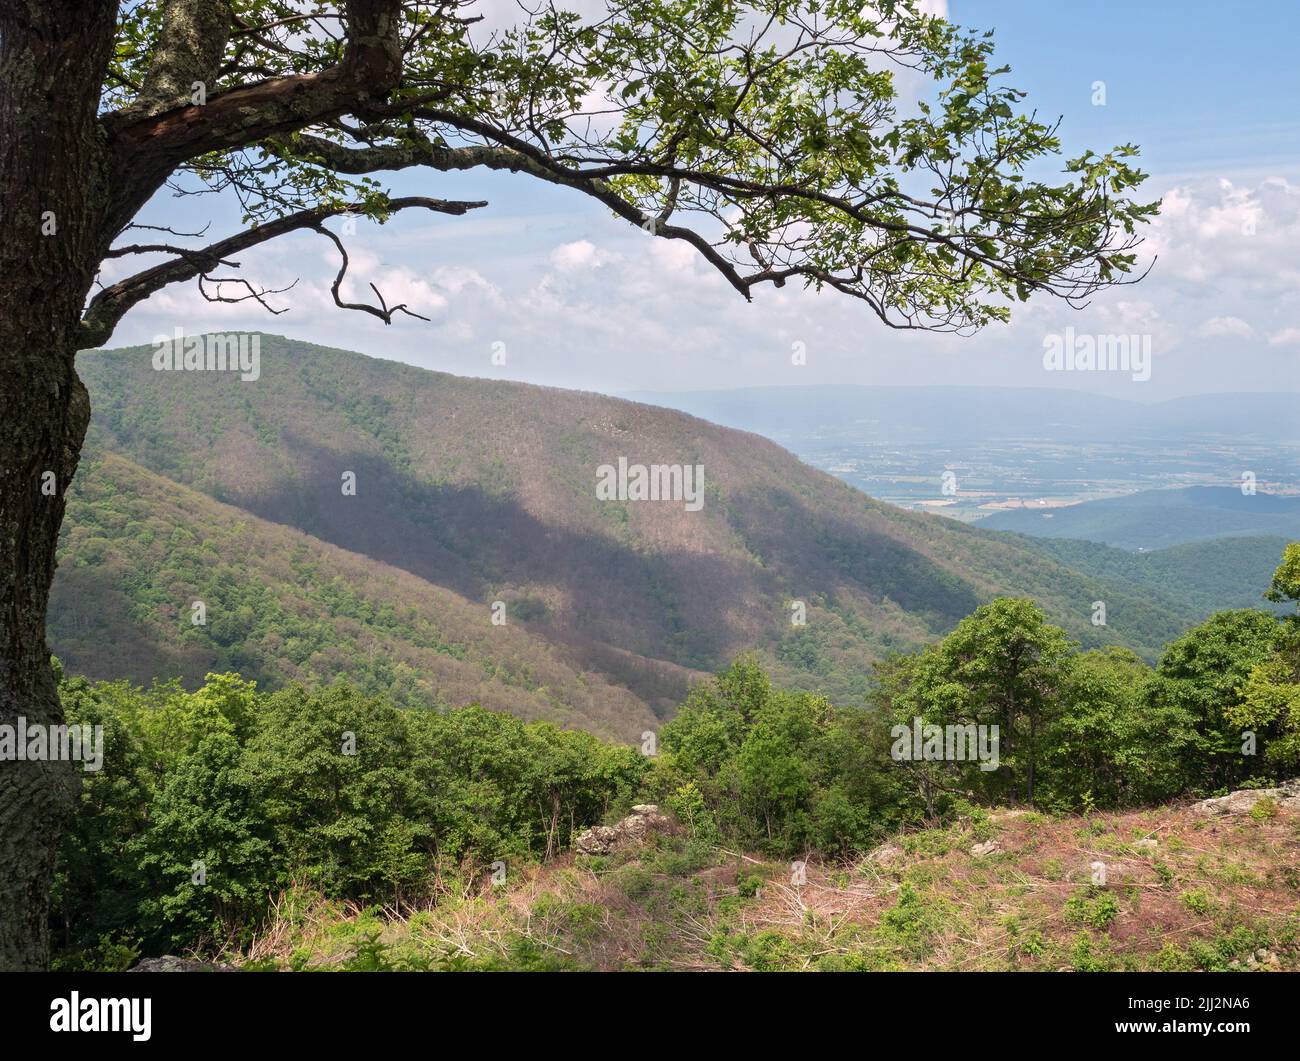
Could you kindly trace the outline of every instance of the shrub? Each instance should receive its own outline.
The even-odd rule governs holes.
[[[1091,888],[1087,891],[1073,896],[1065,904],[1064,911],[1067,922],[1084,924],[1098,931],[1105,931],[1116,918],[1120,909],[1118,901],[1111,892]]]

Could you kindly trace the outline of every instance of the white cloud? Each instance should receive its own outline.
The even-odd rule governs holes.
[[[372,280],[392,303],[404,302],[433,322],[397,318],[391,329],[372,317],[335,308],[329,289],[339,262],[330,244],[306,233],[274,242],[244,256],[242,274],[265,287],[298,286],[271,300],[291,312],[274,318],[252,304],[224,306],[204,302],[191,285],[168,289],[130,313],[114,343],[142,342],[179,324],[188,330],[258,328],[464,374],[509,376],[542,383],[603,389],[668,389],[792,383],[962,384],[1093,387],[1145,398],[1219,390],[1300,389],[1295,353],[1300,337],[1300,182],[1275,177],[1254,182],[1184,181],[1164,192],[1165,209],[1151,231],[1150,248],[1160,259],[1141,284],[1103,292],[1080,310],[1043,295],[1013,307],[1013,321],[970,339],[885,329],[862,303],[834,293],[805,291],[796,280],[781,290],[760,286],[749,303],[686,242],[654,238],[576,195],[519,180],[483,190],[493,205],[467,218],[432,224],[399,214],[388,226],[361,225],[346,242],[352,259],[346,297],[373,303]],[[1139,385],[1103,378],[1044,378],[1041,338],[1069,326],[1078,333],[1151,334],[1155,363],[1151,383]],[[807,345],[807,365],[792,367],[789,353],[795,341]],[[491,342],[507,343],[508,365],[491,365]]]
[[[614,256],[598,248],[591,242],[584,239],[560,245],[553,249],[549,257],[551,264],[562,273],[568,273],[599,268],[616,259]]]
[[[1253,330],[1248,323],[1237,317],[1228,315],[1213,317],[1203,323],[1198,331],[1199,336],[1212,337],[1232,336],[1245,338],[1253,335]]]

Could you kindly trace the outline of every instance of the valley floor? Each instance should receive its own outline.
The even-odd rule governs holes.
[[[243,953],[224,959],[249,969],[874,970],[1212,971],[1300,969],[1300,810],[1265,799],[1251,813],[1211,816],[1186,803],[1139,811],[1056,817],[1016,810],[979,813],[948,827],[904,834],[853,863],[809,863],[799,878],[799,866],[737,853],[679,836],[655,835],[647,845],[606,857],[567,856],[542,866],[507,868],[507,883],[493,886],[486,870],[474,889],[451,883],[436,906],[398,917],[383,909],[347,909],[301,892],[285,895],[267,932]]]

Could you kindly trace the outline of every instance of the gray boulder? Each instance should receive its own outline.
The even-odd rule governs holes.
[[[884,866],[892,863],[905,854],[903,848],[893,843],[885,843],[873,849],[867,857],[867,861],[873,863]]]
[[[660,813],[656,804],[634,805],[629,815],[612,826],[596,826],[585,831],[576,838],[574,846],[578,853],[586,855],[605,855],[634,844],[642,843],[651,832],[667,830],[671,825],[671,819]]]
[[[1209,816],[1238,815],[1247,814],[1263,799],[1270,798],[1277,802],[1279,806],[1300,810],[1300,779],[1292,779],[1275,788],[1238,790],[1232,792],[1225,796],[1200,801],[1194,805],[1194,810],[1198,813]]]

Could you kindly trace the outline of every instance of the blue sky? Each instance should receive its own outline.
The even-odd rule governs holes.
[[[1300,65],[1295,62],[1294,39],[1300,28],[1300,6],[1287,0],[1264,0],[1246,5],[1140,0],[1072,3],[1024,0],[951,0],[950,16],[960,24],[995,29],[1000,52],[1013,67],[1013,82],[1026,89],[1043,112],[1064,115],[1070,139],[1089,144],[1128,138],[1142,145],[1147,169],[1165,176],[1231,172],[1295,170],[1300,160]],[[1091,107],[1086,89],[1098,78],[1108,84],[1107,106]]]
[[[1197,2],[1059,3],[1042,0],[948,0],[948,16],[964,26],[995,29],[999,56],[1041,115],[1063,118],[1062,134],[1068,151],[1140,143],[1149,197],[1167,201],[1149,242],[1160,261],[1144,283],[1106,294],[1080,313],[1047,298],[1019,308],[1014,321],[970,339],[889,331],[848,299],[767,290],[748,305],[682,245],[649,238],[577,194],[504,174],[402,174],[391,183],[398,193],[490,200],[490,207],[463,218],[399,216],[383,228],[363,221],[348,242],[357,281],[376,280],[390,302],[403,301],[434,319],[385,326],[374,318],[333,308],[327,292],[336,264],[330,244],[315,235],[293,236],[244,255],[245,274],[274,288],[298,278],[298,287],[278,299],[290,311],[274,318],[250,306],[212,306],[188,288],[172,288],[127,315],[112,345],[148,342],[160,332],[257,328],[447,371],[604,391],[638,389],[687,390],[759,384],[857,383],[1064,386],[1146,401],[1201,392],[1300,389],[1300,69],[1292,55],[1300,30],[1300,5],[1273,1],[1234,8]],[[1150,380],[1119,373],[1046,372],[1042,363],[1044,338],[1070,326],[1080,333],[1150,335],[1153,353]],[[233,204],[163,196],[149,206],[145,220],[185,227],[211,219],[213,238],[238,226]],[[790,352],[798,342],[807,352],[807,364],[792,365]],[[1105,82],[1105,106],[1092,104],[1097,81]],[[492,364],[492,351],[503,349],[505,364]]]

